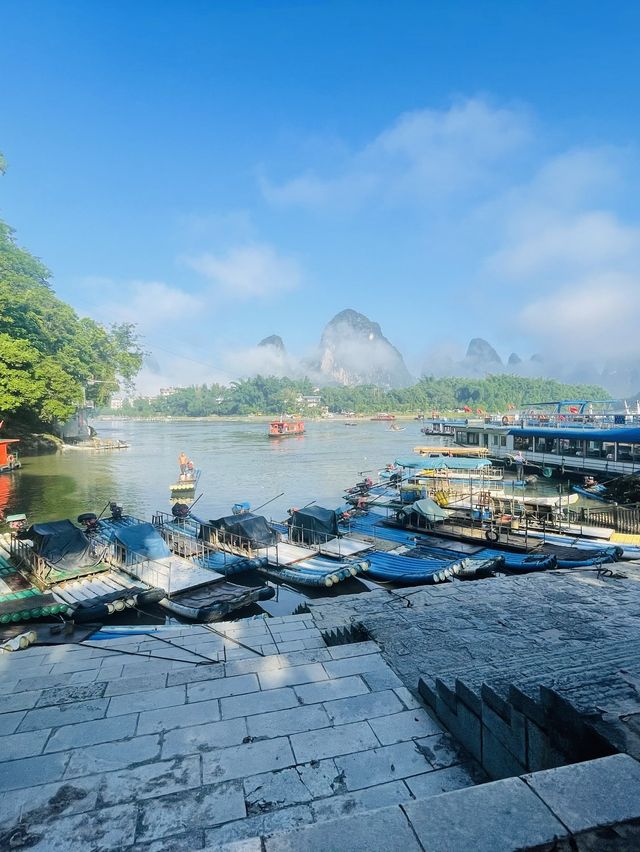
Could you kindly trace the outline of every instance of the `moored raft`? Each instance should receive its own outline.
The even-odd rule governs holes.
[[[155,525],[127,517],[115,517],[99,523],[99,534],[107,544],[106,559],[134,576],[145,578],[158,576],[167,591],[158,604],[163,608],[177,615],[199,622],[209,622],[223,619],[233,612],[274,596],[275,591],[267,586],[253,588],[229,582],[224,575],[204,564],[198,564],[192,559],[173,553]]]
[[[301,586],[328,588],[368,570],[368,560],[322,554],[318,551],[327,543],[312,546],[288,541],[285,536],[287,525],[270,525],[265,518],[248,512],[243,512],[206,522],[195,517],[168,520],[167,516],[160,513],[154,514],[154,521],[165,529],[167,540],[173,537],[172,549],[181,546],[175,539],[177,533],[202,543],[204,550],[197,556],[191,556],[200,564],[228,574],[252,569],[264,576]]]
[[[150,587],[141,583],[134,583],[130,577],[92,559],[92,566],[83,565],[83,554],[80,550],[76,568],[78,576],[73,577],[74,547],[87,543],[82,531],[69,522],[56,522],[54,531],[66,530],[63,546],[70,549],[57,563],[49,562],[38,550],[57,546],[46,536],[47,547],[41,542],[11,540],[8,536],[0,538],[0,624],[28,622],[44,618],[61,617],[80,622],[101,620],[115,613],[157,602],[165,594],[163,590]],[[80,539],[71,534],[72,530],[80,533]]]

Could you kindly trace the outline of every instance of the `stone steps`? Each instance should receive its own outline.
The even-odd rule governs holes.
[[[419,852],[426,850],[453,852],[510,852],[514,849],[632,849],[640,847],[640,764],[625,754],[449,792],[428,798],[417,796],[415,800],[310,825],[290,827],[287,831],[261,832],[241,844],[220,845],[214,843],[207,847],[212,852],[291,852],[303,849],[307,852],[347,849],[357,852],[388,852],[392,850]]]

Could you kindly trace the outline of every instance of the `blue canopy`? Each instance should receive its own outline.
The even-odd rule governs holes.
[[[508,434],[516,436],[533,437],[561,438],[573,440],[604,441],[614,443],[640,443],[640,428],[632,427],[625,427],[605,429],[592,428],[585,426],[581,428],[561,427],[519,427],[511,429]]]
[[[395,464],[400,467],[407,468],[419,468],[424,467],[424,465],[422,457],[417,457],[413,459],[396,459]]]
[[[114,536],[130,553],[134,553],[151,560],[160,559],[171,555],[171,551],[156,528],[149,523],[140,523],[116,528]]]

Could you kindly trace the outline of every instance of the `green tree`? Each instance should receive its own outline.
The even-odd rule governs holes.
[[[31,423],[51,424],[54,420],[65,420],[86,397],[102,405],[121,385],[128,386],[141,367],[143,355],[135,329],[131,324],[115,325],[108,329],[88,318],[79,318],[73,309],[57,297],[51,288],[49,271],[39,260],[17,245],[11,228],[0,220],[0,419],[8,416]],[[5,163],[0,158],[0,172]]]

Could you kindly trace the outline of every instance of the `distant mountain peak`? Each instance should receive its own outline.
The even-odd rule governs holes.
[[[481,338],[473,338],[470,342],[466,354],[466,358],[489,364],[497,364],[502,365],[502,360],[494,348],[485,340]]]
[[[522,363],[522,359],[516,352],[512,352],[509,357],[507,362],[509,366],[516,366]]]
[[[285,351],[285,347],[282,338],[278,335],[270,335],[259,342],[258,345],[260,347],[271,347],[280,351],[283,352]]]
[[[340,312],[325,326],[320,343],[320,369],[323,374],[344,385],[375,384],[391,387],[408,386],[413,382],[401,354],[383,334],[380,325],[362,314],[352,309],[347,309]]]

